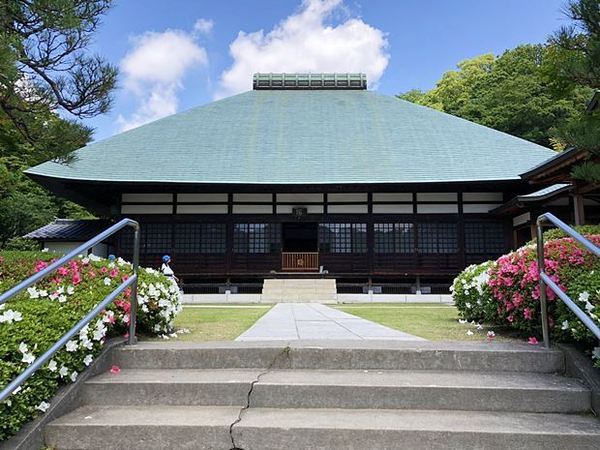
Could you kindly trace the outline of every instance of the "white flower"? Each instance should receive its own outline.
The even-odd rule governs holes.
[[[67,367],[63,365],[60,369],[59,372],[59,374],[61,377],[62,378],[66,377],[68,374],[68,369]]]
[[[73,371],[70,376],[71,381],[74,382],[76,381],[78,374],[76,371]]]
[[[496,336],[495,332],[490,330],[489,332],[488,330],[487,337],[490,338],[494,338]]]
[[[65,287],[61,286],[57,289],[56,293],[61,294],[65,293],[64,292],[64,288]]]
[[[482,330],[484,328],[482,324],[477,324],[476,327],[477,330]]]
[[[30,299],[35,299],[39,298],[39,294],[36,288],[35,287],[31,287],[27,289],[27,291],[29,294]]]
[[[474,334],[471,330],[467,330],[466,335],[469,336],[473,335]]]
[[[22,319],[22,313],[18,311],[13,311],[12,309],[8,309],[1,315],[0,316],[0,323],[5,323],[3,322],[10,324],[14,321],[15,322],[21,321]]]
[[[458,319],[459,324],[466,324],[467,322],[467,320],[462,319]]]
[[[47,297],[48,295],[48,294],[47,290],[41,290],[38,292],[40,297]]]
[[[23,389],[21,388],[23,387],[19,386],[14,390],[12,391],[12,395],[16,395],[18,393]]]
[[[106,328],[102,321],[98,321],[96,330],[93,332],[93,336],[92,339],[98,341],[102,340],[104,337],[106,333]]]
[[[26,343],[22,342],[19,345],[19,351],[24,354],[28,352],[28,347]]]
[[[103,284],[107,286],[111,285],[111,279],[109,277],[105,277],[103,281],[105,283]]]
[[[583,291],[585,292],[580,293],[579,297],[579,301],[584,302],[588,302],[590,295],[587,291]]]
[[[565,320],[565,321],[562,322],[562,324],[561,329],[564,330],[568,330],[569,328],[569,322]]]
[[[468,302],[466,304],[465,302],[465,307],[468,309],[470,309],[472,305]]]
[[[65,303],[67,301],[67,297],[64,295],[59,295],[58,300],[61,303]]]
[[[58,292],[54,292],[50,294],[49,297],[52,300],[56,300],[59,296]]]
[[[79,332],[79,338],[82,339],[88,338],[87,337],[87,336],[89,329],[89,325],[85,325]]]
[[[594,305],[593,305],[588,301],[586,301],[585,308],[588,313],[591,313],[594,309]]]
[[[43,401],[38,405],[36,406],[36,410],[37,409],[45,413],[50,406],[50,404],[44,401]]]
[[[50,372],[55,372],[57,369],[57,364],[55,360],[51,360],[48,365],[48,370],[52,371]]]
[[[93,356],[91,354],[87,354],[83,361],[83,363],[87,366],[88,366],[92,363],[93,359]]]
[[[103,258],[100,257],[92,253],[88,255],[88,258],[92,261],[93,261],[97,262],[102,260]]]
[[[114,317],[114,312],[109,310],[107,310],[104,315],[102,319],[102,321],[106,323],[111,322],[113,321]]]
[[[66,348],[67,352],[74,352],[77,350],[78,346],[77,341],[73,340],[69,340],[66,344]]]
[[[42,252],[46,253],[49,252],[49,248],[44,248],[43,247]]]
[[[600,345],[599,347],[595,347],[592,353],[592,357],[595,359],[600,359]]]
[[[74,286],[68,286],[66,291],[68,295],[73,295],[75,291]]]
[[[87,257],[86,257],[84,258],[83,258],[81,262],[83,263],[81,264],[87,265],[90,261],[91,260]]]
[[[26,353],[24,354],[23,355],[22,362],[24,362],[30,365],[32,363],[35,361],[35,356],[31,353]]]

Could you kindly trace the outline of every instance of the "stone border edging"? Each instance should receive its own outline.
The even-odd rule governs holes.
[[[50,422],[82,405],[81,402],[80,392],[84,383],[90,378],[109,369],[112,362],[112,350],[116,347],[124,343],[124,338],[114,338],[107,341],[102,351],[90,366],[80,374],[75,382],[67,385],[60,388],[50,402],[50,407],[47,411],[28,423],[15,435],[6,441],[0,443],[0,450],[38,450],[44,447],[43,431],[45,426]]]
[[[565,375],[575,377],[580,379],[592,390],[592,410],[596,415],[600,415],[600,369],[595,367],[589,357],[584,354],[575,346],[571,344],[557,344],[557,347],[562,350],[565,356]]]

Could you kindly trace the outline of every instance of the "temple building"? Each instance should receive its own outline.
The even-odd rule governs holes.
[[[567,188],[551,178],[531,182],[545,162],[559,159],[554,151],[510,135],[435,110],[369,91],[364,74],[255,74],[253,90],[183,112],[91,144],[75,152],[73,160],[67,164],[50,161],[27,170],[26,174],[54,193],[82,204],[105,221],[128,217],[141,221],[142,229],[141,263],[157,267],[163,254],[171,254],[172,266],[187,287],[204,293],[225,285],[249,292],[260,287],[264,278],[295,276],[336,278],[339,291],[361,292],[366,285],[387,293],[444,291],[452,278],[467,265],[496,257],[531,238],[530,226],[536,211],[555,207],[561,216],[572,222],[574,196],[553,205],[554,196]],[[132,250],[132,237],[125,234],[115,241],[107,242],[108,250],[128,258]],[[45,227],[29,235],[45,242],[57,237]],[[72,227],[83,231],[98,224],[74,220]],[[63,221],[59,229],[68,235],[69,224]],[[71,234],[69,243],[78,239]]]

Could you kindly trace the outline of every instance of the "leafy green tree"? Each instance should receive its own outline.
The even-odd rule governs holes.
[[[412,91],[399,95],[400,98],[437,109],[546,146],[556,144],[557,129],[579,114],[589,96],[589,90],[572,83],[557,83],[552,74],[558,60],[563,56],[559,48],[541,45],[522,45],[506,52],[497,58],[490,53],[460,62],[456,70],[445,73],[433,89],[426,92]]]
[[[23,175],[22,171],[28,167],[50,159],[68,162],[70,152],[90,142],[92,130],[82,125],[78,120],[106,112],[111,106],[111,93],[116,84],[117,70],[101,57],[89,52],[89,43],[103,16],[111,6],[112,0],[1,0],[0,5],[0,247],[14,236],[19,236],[48,222],[56,217],[90,217],[89,213],[79,206],[55,197]]]

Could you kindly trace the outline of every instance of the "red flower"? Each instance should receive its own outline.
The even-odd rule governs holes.
[[[115,374],[119,374],[121,370],[119,366],[113,365],[110,370],[110,373]]]
[[[537,345],[539,343],[536,337],[534,336],[528,338],[528,344],[533,345]]]

